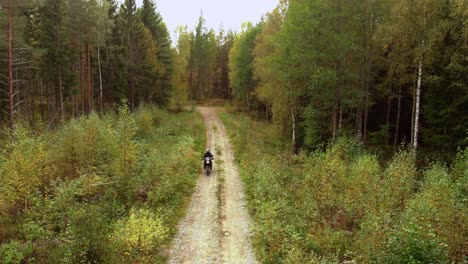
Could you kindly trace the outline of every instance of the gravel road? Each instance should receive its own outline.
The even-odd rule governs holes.
[[[217,114],[217,109],[210,107],[198,107],[204,118],[207,129],[207,146],[215,156],[214,168],[213,173],[209,176],[201,174],[185,217],[178,225],[178,233],[172,242],[169,254],[169,263],[257,263],[249,239],[249,231],[250,219],[247,213],[242,184],[234,158],[233,152],[223,124]]]

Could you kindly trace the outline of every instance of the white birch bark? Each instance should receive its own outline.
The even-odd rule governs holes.
[[[413,141],[413,152],[415,155],[417,150],[418,144],[418,137],[419,127],[420,107],[421,86],[422,80],[422,70],[423,64],[422,59],[421,59],[418,66],[418,78],[416,91],[415,116],[414,127],[413,132],[414,130]]]

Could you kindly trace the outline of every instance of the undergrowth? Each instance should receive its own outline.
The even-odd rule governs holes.
[[[55,131],[38,134],[23,127],[18,127],[12,141],[6,140],[1,147],[0,158],[0,263],[155,263],[164,262],[163,250],[176,230],[176,223],[182,215],[194,188],[199,171],[199,158],[205,145],[205,133],[202,118],[196,112],[173,115],[147,105],[130,114],[126,107],[120,109],[118,114],[110,113],[100,116],[95,114],[69,121]]]
[[[264,131],[276,131],[271,125],[254,121],[242,114],[223,113],[222,117],[234,145],[242,179],[245,183],[249,209],[253,217],[253,243],[258,260],[263,263],[342,263],[346,261],[354,261],[358,263],[449,263],[466,261],[468,218],[467,200],[468,168],[467,150],[460,151],[457,161],[451,166],[435,163],[419,171],[415,166],[412,154],[402,149],[389,161],[383,161],[377,156],[366,151],[361,144],[352,139],[342,138],[328,145],[325,149],[306,154],[290,155],[280,137]]]

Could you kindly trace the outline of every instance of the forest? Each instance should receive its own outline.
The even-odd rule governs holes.
[[[426,154],[435,153],[446,160],[454,156],[458,147],[467,147],[467,73],[467,7],[464,1],[388,1],[284,1],[257,25],[247,24],[237,37],[230,53],[230,77],[234,98],[250,109],[268,118],[290,139],[292,151],[315,149],[319,144],[343,136],[356,137],[366,145],[375,146],[384,151],[394,152],[402,143]]]
[[[246,21],[240,30],[207,28],[202,14],[195,29],[182,25],[175,30],[173,39],[157,7],[157,0],[143,0],[140,7],[134,0],[0,0],[0,263],[163,263],[168,259],[164,252],[193,193],[199,172],[197,163],[206,142],[202,117],[193,110],[196,104],[221,104],[225,112],[221,116],[233,143],[253,225],[252,243],[260,263],[342,263],[346,261],[369,263],[461,263],[467,260],[468,215],[466,198],[468,189],[468,3],[464,0],[351,0],[280,0],[276,8],[260,18],[258,24]]]

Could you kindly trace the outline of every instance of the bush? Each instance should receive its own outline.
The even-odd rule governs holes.
[[[33,136],[26,128],[18,127],[15,134],[15,140],[10,142],[7,146],[8,154],[5,155],[4,162],[0,161],[0,214],[18,214],[30,205],[30,197],[40,190],[43,190],[53,177],[56,167],[47,150],[47,145],[43,137]]]
[[[205,135],[201,116],[196,113],[184,113],[172,115],[153,107],[145,106],[131,114],[126,107],[121,107],[118,114],[92,115],[72,120],[52,132],[36,135],[25,129],[17,129],[16,139],[0,151],[0,220],[8,219],[8,231],[1,238],[12,242],[3,244],[0,256],[0,262],[19,263],[29,262],[46,263],[115,263],[163,261],[161,249],[175,231],[177,221],[182,215],[193,190],[198,176],[200,151],[204,146]]]
[[[151,259],[151,256],[158,250],[158,246],[167,238],[168,232],[167,226],[165,227],[162,219],[157,217],[152,213],[145,209],[139,209],[137,210],[131,210],[129,217],[126,219],[121,220],[115,225],[113,234],[111,232],[110,240],[114,245],[115,255],[120,256],[122,260],[131,261],[129,262],[140,261],[148,264]]]
[[[439,165],[433,165],[421,173],[416,169],[413,153],[406,151],[397,152],[390,161],[381,163],[378,156],[369,154],[362,146],[353,139],[341,138],[329,144],[325,149],[291,155],[283,143],[278,143],[263,131],[271,131],[273,127],[236,114],[226,114],[221,115],[234,144],[241,175],[245,183],[249,209],[253,216],[253,244],[259,260],[264,263],[342,263],[347,261],[363,263],[429,263],[464,262],[467,245],[465,237],[468,229],[466,223],[467,208],[466,204],[468,160],[466,153],[462,151],[450,171]]]
[[[413,195],[416,189],[417,177],[418,176],[414,162],[414,158],[412,153],[407,151],[403,151],[396,154],[395,155],[389,165],[384,171],[383,175],[381,192],[379,194],[378,200],[384,208],[384,210],[397,214],[403,210],[407,202]]]
[[[400,245],[394,250],[400,250],[401,256],[407,258],[413,258],[421,263],[436,262],[449,262],[448,257],[450,255],[453,261],[463,261],[466,247],[468,244],[464,236],[468,230],[468,227],[465,220],[467,213],[467,209],[458,198],[457,189],[452,181],[447,169],[440,165],[434,165],[425,172],[425,177],[421,191],[410,201],[402,217],[400,226],[397,227],[393,236],[390,241]]]
[[[388,246],[387,245],[388,250],[385,255],[384,260],[385,263],[408,263],[412,264],[421,263],[448,263],[448,252],[445,244],[442,243],[437,237],[433,229],[429,226],[420,226],[410,222],[409,223],[405,223],[403,227],[393,232],[389,239]]]
[[[112,170],[112,163],[119,157],[119,146],[121,142],[111,125],[111,120],[101,120],[96,114],[92,114],[91,116],[73,120],[55,133],[54,134],[49,146],[54,159],[60,169],[59,174],[61,178],[72,179],[78,177],[81,171],[85,170],[89,172],[95,172],[93,171],[108,173]]]
[[[5,264],[17,264],[24,263],[25,259],[31,254],[32,250],[30,246],[22,243],[18,241],[12,241],[9,243],[1,245],[0,250],[0,260]]]

